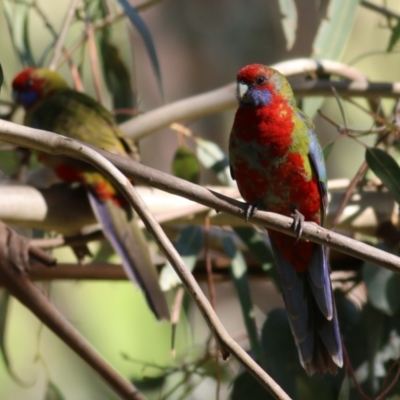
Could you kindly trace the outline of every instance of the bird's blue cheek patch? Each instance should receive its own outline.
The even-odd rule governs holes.
[[[271,92],[268,90],[263,90],[252,88],[249,94],[251,97],[255,106],[265,106],[270,104],[272,96]]]
[[[37,101],[38,97],[38,93],[34,91],[26,91],[24,92],[17,92],[14,96],[16,101],[21,104],[25,108],[29,108]]]

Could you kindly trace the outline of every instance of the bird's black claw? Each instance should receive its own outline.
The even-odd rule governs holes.
[[[247,203],[245,213],[245,221],[248,222],[249,218],[250,218],[254,215],[258,208],[258,204],[257,202],[253,202],[251,203]]]
[[[292,227],[294,231],[296,234],[296,238],[295,243],[297,243],[301,236],[303,229],[305,219],[303,215],[296,209],[294,209],[292,214],[291,215],[293,219],[293,222]]]

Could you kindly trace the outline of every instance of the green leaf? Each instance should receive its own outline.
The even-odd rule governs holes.
[[[387,52],[391,52],[396,44],[400,38],[400,20],[398,20],[396,26],[390,30],[392,30],[392,32],[391,37],[390,37],[387,49]]]
[[[268,370],[270,371],[272,376],[292,398],[296,398],[296,376],[302,369],[298,357],[298,352],[296,348],[295,343],[289,324],[285,310],[280,308],[271,311],[268,315],[261,332],[261,342],[267,361]]]
[[[133,6],[126,0],[118,0],[128,17],[132,23],[136,28],[142,37],[149,55],[153,69],[156,75],[156,77],[159,87],[160,92],[164,100],[164,93],[162,81],[160,68],[155,48],[150,32],[147,27],[145,23],[139,14]]]
[[[254,308],[249,285],[247,273],[247,266],[244,258],[241,252],[239,251],[230,237],[225,236],[222,241],[225,253],[231,260],[230,267],[234,285],[237,292],[242,311],[244,321],[252,350],[257,360],[261,365],[265,365],[264,357],[259,338],[254,313]]]
[[[328,143],[323,149],[324,160],[326,161],[328,158],[332,150],[335,143],[335,141],[331,141],[333,142]]]
[[[111,41],[106,31],[102,31],[99,44],[104,77],[106,85],[112,96],[113,108],[115,110],[134,110],[136,106],[136,100],[132,88],[130,73],[123,60],[119,49]],[[117,114],[116,117],[117,122],[120,123],[132,118],[132,115],[126,114]]]
[[[0,63],[0,90],[1,92],[1,87],[3,83],[4,79],[3,68],[2,70],[2,66]]]
[[[400,275],[393,272],[376,266],[366,262],[363,268],[363,277],[367,287],[369,302],[377,309],[389,316],[392,316],[398,312],[400,308],[400,298],[399,294],[400,290]]]
[[[176,249],[181,256],[186,266],[192,271],[195,265],[199,253],[202,248],[204,240],[204,232],[202,227],[196,226],[188,226],[182,229],[175,244]],[[160,278],[160,285],[165,292],[181,283],[180,279],[171,264],[168,262],[161,271]]]
[[[8,356],[5,345],[5,336],[6,322],[8,313],[9,301],[9,293],[4,289],[0,289],[0,350],[7,368],[9,368],[9,364],[10,365]]]
[[[273,400],[274,398],[249,372],[245,371],[238,376],[234,381],[230,399],[233,400],[242,400],[246,399],[257,400]]]
[[[398,165],[394,159],[388,154],[381,149],[373,148],[367,148],[366,150],[365,157],[369,167],[377,176],[391,193],[394,197],[396,202],[400,204],[400,169]]]
[[[27,4],[15,2],[12,6],[10,2],[4,1],[3,4],[5,17],[15,51],[18,54],[21,64],[25,66],[36,66],[36,64],[31,49],[29,37],[29,16],[30,6]]]
[[[311,57],[317,59],[340,60],[353,27],[354,22],[358,9],[359,1],[355,0],[351,1],[347,0],[337,0],[328,2],[330,6],[326,7],[327,13],[320,23],[319,29],[313,44],[313,52]],[[324,101],[323,97],[317,97],[313,98],[306,98],[303,102],[303,109],[308,116],[313,117]]]
[[[48,384],[44,400],[65,400],[65,398],[59,389],[53,382],[49,381]]]
[[[188,148],[181,146],[177,150],[174,156],[172,166],[172,171],[175,176],[193,183],[198,184],[200,177],[200,167],[197,159],[195,155]]]
[[[337,400],[349,400],[350,398],[350,380],[348,375],[346,374],[343,380],[340,390],[339,395]]]
[[[296,38],[297,22],[297,14],[296,5],[294,0],[279,0],[279,7],[281,12],[282,18],[282,25],[286,40],[286,49],[289,50],[292,48]]]
[[[236,187],[235,183],[231,177],[230,172],[230,168],[229,161],[227,156],[219,146],[213,142],[198,138],[195,139],[197,145],[196,148],[196,152],[198,159],[203,166],[208,169],[214,172],[221,183],[227,186]]]
[[[275,268],[273,268],[274,263],[274,259],[272,254],[271,249],[267,244],[265,240],[265,236],[257,232],[254,228],[250,227],[233,227],[235,232],[244,243],[252,254],[254,255],[261,264],[262,270],[267,272],[274,281],[278,288],[278,279]]]

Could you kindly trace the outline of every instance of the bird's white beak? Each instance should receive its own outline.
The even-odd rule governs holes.
[[[237,87],[237,94],[240,99],[242,99],[245,95],[247,92],[249,88],[248,85],[244,84],[245,83],[238,82]]]

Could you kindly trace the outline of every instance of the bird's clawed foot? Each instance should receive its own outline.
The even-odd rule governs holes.
[[[301,236],[303,229],[305,218],[295,207],[291,216],[293,218],[293,222],[292,227],[294,231],[296,234],[296,238],[295,242],[296,244],[299,240]]]
[[[246,204],[245,217],[245,221],[248,222],[249,218],[250,218],[254,215],[258,208],[258,202],[254,201],[255,202],[248,203]]]

